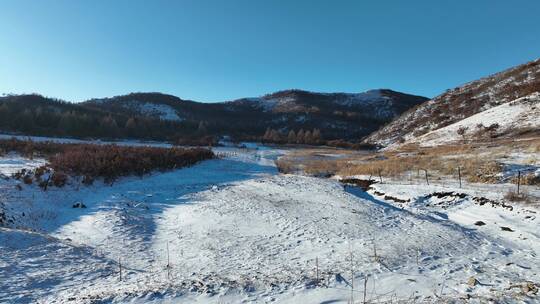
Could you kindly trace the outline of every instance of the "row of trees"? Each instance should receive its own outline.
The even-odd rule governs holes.
[[[56,104],[34,106],[17,102],[0,102],[0,130],[10,132],[46,136],[61,136],[83,138],[102,138],[106,139],[127,138],[158,140],[181,141],[185,143],[191,139],[205,137],[212,134],[214,127],[205,122],[193,121],[169,121],[143,117],[133,117],[108,113],[101,111],[79,109],[69,109],[70,105]]]
[[[301,129],[297,132],[291,129],[288,133],[284,133],[268,127],[265,133],[262,138],[262,142],[275,143],[302,144],[319,144],[323,143],[322,135],[319,129],[315,128],[311,131],[309,130],[305,131]]]

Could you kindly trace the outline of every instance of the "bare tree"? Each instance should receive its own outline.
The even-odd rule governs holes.
[[[464,142],[465,142],[465,135],[468,129],[468,127],[462,126],[461,126],[457,129],[456,133],[462,137]]]

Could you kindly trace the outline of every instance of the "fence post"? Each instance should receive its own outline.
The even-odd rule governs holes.
[[[121,257],[118,258],[119,268],[119,273],[120,281],[122,281],[122,270]]]
[[[518,171],[518,177],[517,190],[517,194],[521,193],[520,192],[520,185],[521,171]]]
[[[354,272],[353,257],[352,248],[350,252],[351,264],[351,303],[354,303]]]
[[[425,169],[424,168],[425,173],[425,177],[427,185],[429,185],[428,175],[428,171]]]
[[[368,276],[366,275],[364,282],[363,300],[363,303],[366,304],[367,287]]]
[[[381,172],[381,170],[378,171],[379,174],[380,182],[383,183]]]
[[[316,283],[318,287],[319,284],[319,272],[318,257],[316,257]]]
[[[167,277],[169,281],[170,279],[170,264],[169,247],[169,242],[168,240],[166,245],[167,251]]]
[[[459,183],[459,187],[462,188],[462,184],[461,177],[460,167],[458,165],[458,173]]]

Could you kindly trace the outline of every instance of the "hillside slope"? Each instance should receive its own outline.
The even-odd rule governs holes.
[[[434,130],[416,138],[414,138],[409,142],[416,142],[423,146],[433,146],[455,142],[502,136],[515,138],[521,135],[540,135],[540,93],[536,92],[527,96],[500,105],[481,112],[466,118],[448,126]]]
[[[468,117],[519,98],[524,97],[536,92],[540,92],[540,59],[536,60],[466,84],[448,91],[434,98],[407,111],[387,125],[370,135],[365,142],[386,146],[394,145],[402,142],[411,141],[427,133],[450,125]],[[501,116],[501,123],[505,116]]]

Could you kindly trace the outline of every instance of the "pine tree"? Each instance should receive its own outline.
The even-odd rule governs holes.
[[[278,131],[274,130],[271,130],[271,138],[270,138],[272,142],[277,143],[279,143],[281,141],[281,137]]]
[[[313,143],[317,144],[321,143],[322,139],[322,137],[321,133],[319,129],[315,128],[312,133],[312,137]]]
[[[267,128],[264,135],[263,136],[263,142],[270,141],[271,139],[271,130],[268,126]]]
[[[297,134],[297,138],[296,143],[300,144],[304,143],[304,138],[305,134],[303,129],[300,129]]]
[[[296,143],[297,138],[295,133],[294,130],[290,130],[288,134],[287,141],[289,143]]]
[[[309,130],[305,132],[304,139],[304,143],[308,144],[312,144],[313,142],[312,138],[312,134]]]
[[[131,117],[126,121],[125,128],[128,129],[135,129],[136,127],[136,122],[134,118],[132,117]]]
[[[207,133],[207,129],[206,124],[204,121],[200,121],[199,123],[197,132],[200,134],[205,134]]]

